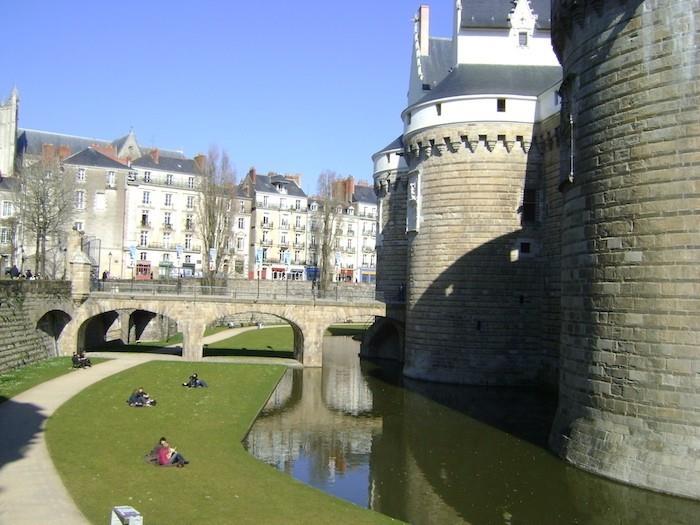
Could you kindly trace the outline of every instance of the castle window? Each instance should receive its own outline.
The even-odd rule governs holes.
[[[411,112],[408,112],[407,115],[407,124],[411,124]]]
[[[506,99],[504,98],[498,98],[497,101],[497,112],[505,112],[506,110]]]
[[[529,242],[521,242],[520,245],[519,249],[520,253],[527,254],[531,252],[531,243]],[[521,302],[523,302],[522,299]]]
[[[522,32],[522,31],[518,33],[518,38],[519,46],[522,47],[526,47],[528,44],[528,36],[527,32]]]
[[[422,84],[422,89],[423,91],[427,91],[431,89],[431,88],[430,84]]]
[[[442,107],[441,103],[437,103],[435,107],[436,107],[437,115],[440,116],[441,116],[442,112]]]
[[[537,215],[537,189],[525,189],[524,192],[522,208],[522,220],[524,223],[528,222],[532,222],[536,221]]]

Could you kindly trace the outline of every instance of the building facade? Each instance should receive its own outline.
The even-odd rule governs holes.
[[[299,176],[285,176],[276,174],[260,175],[252,168],[239,186],[239,194],[250,199],[250,224],[248,262],[248,271],[249,279],[276,280],[304,280],[306,276],[306,267],[307,255],[306,238],[308,207],[308,198],[301,188]]]

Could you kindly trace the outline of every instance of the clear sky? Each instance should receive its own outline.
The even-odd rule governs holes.
[[[260,172],[302,173],[304,190],[313,192],[319,172],[328,169],[360,179],[372,180],[371,154],[388,144],[402,132],[400,113],[405,106],[412,44],[413,17],[421,2],[417,0],[296,1],[126,0],[119,2],[22,0],[3,10],[3,46],[0,55],[0,98],[5,100],[14,85],[21,91],[20,127],[107,139],[124,136],[132,126],[141,144],[183,150],[188,157],[207,150],[211,143],[227,149],[241,178],[252,165]],[[431,1],[431,35],[450,36],[454,0]]]

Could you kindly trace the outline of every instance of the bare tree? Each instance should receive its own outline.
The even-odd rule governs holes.
[[[49,159],[43,159],[26,166],[19,166],[18,171],[21,186],[18,200],[22,227],[26,235],[33,238],[35,242],[35,271],[46,276],[46,265],[47,243],[58,238],[61,233],[65,231],[73,215],[76,195],[74,191],[74,177],[64,175],[64,169],[58,158],[54,157]]]
[[[202,166],[199,167],[201,175],[198,188],[199,192],[197,207],[198,228],[203,244],[203,267],[205,280],[212,284],[216,276],[222,268],[224,261],[229,254],[232,237],[232,216],[234,208],[233,204],[236,195],[235,174],[226,151],[220,151],[218,147],[212,145]]]
[[[319,291],[322,295],[330,289],[335,273],[335,260],[336,242],[338,230],[338,208],[341,204],[334,196],[334,187],[339,178],[336,172],[325,169],[319,176],[317,184],[318,192],[319,214],[317,226],[318,239],[320,246],[319,268],[320,272]]]

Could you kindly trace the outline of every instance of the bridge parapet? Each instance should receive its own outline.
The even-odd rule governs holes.
[[[93,282],[91,294],[106,293],[115,296],[129,295],[134,296],[143,296],[148,295],[162,297],[169,296],[195,298],[223,297],[239,301],[251,300],[256,301],[290,301],[305,300],[313,302],[326,302],[362,304],[373,303],[382,298],[377,297],[374,285],[346,283],[337,283],[323,295],[307,281],[230,281],[222,286],[209,286],[193,279],[171,281],[132,281],[126,280]]]

